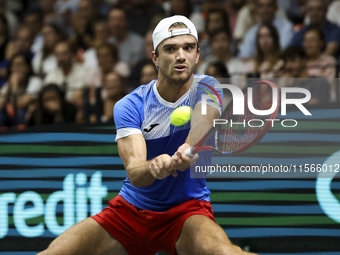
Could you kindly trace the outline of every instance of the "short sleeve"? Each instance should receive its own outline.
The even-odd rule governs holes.
[[[117,131],[116,140],[126,137],[133,134],[141,134],[141,127],[143,116],[143,104],[141,99],[134,95],[130,94],[129,95],[120,100],[115,104],[114,111],[113,115]]]
[[[195,106],[202,102],[202,95],[204,94],[208,95],[207,102],[208,105],[212,107],[217,109],[221,115],[221,113],[223,108],[223,89],[221,88],[215,88],[217,84],[220,84],[215,78],[210,76],[207,76],[201,80],[198,84],[196,94],[196,99]]]

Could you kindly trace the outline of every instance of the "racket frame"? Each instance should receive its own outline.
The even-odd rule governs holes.
[[[271,125],[268,121],[265,125],[264,129],[250,142],[246,144],[240,148],[234,151],[228,152],[224,152],[220,151],[217,147],[205,145],[206,143],[216,131],[217,127],[212,127],[201,140],[196,143],[196,145],[190,147],[185,150],[184,154],[189,157],[193,157],[196,153],[208,150],[213,151],[221,155],[230,156],[236,155],[243,152],[247,150],[255,144],[259,142],[269,130],[271,127]],[[258,83],[266,83],[271,86],[272,89],[277,88],[277,100],[279,100],[279,91],[276,85],[273,82],[265,80],[260,80],[246,87],[242,91],[244,95],[247,91],[248,87],[252,87],[254,85]],[[275,119],[277,115],[279,108],[279,101],[275,110],[270,116],[269,119]],[[233,105],[233,100],[231,100],[222,113],[221,116],[225,115],[226,111],[228,111]]]

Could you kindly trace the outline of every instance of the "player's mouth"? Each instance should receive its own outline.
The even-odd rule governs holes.
[[[176,65],[174,69],[179,72],[182,72],[186,70],[187,68],[187,66],[185,65]]]

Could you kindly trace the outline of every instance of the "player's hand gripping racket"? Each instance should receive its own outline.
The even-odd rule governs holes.
[[[244,115],[233,115],[233,99],[221,113],[220,119],[229,121],[224,124],[217,124],[209,130],[203,138],[198,143],[184,151],[184,155],[191,157],[197,153],[203,151],[214,151],[221,155],[232,156],[245,151],[261,140],[271,127],[273,122],[268,120],[276,118],[279,106],[279,94],[277,86],[273,83],[265,80],[261,80],[248,86],[243,90],[244,98]],[[248,103],[248,88],[252,87],[252,105],[257,110],[269,110],[276,105],[275,109],[272,113],[265,115],[256,115],[249,110]],[[215,136],[215,145],[211,146],[205,145],[214,134]],[[274,95],[275,92],[276,98]]]

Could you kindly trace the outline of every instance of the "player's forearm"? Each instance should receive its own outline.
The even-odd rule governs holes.
[[[201,115],[200,109],[196,107],[194,111],[191,123],[190,137],[189,135],[187,139],[186,143],[193,145],[197,143],[201,138],[205,136],[205,135],[211,128],[213,124],[214,119],[219,117],[219,113],[216,109],[211,107],[207,107],[207,114],[205,115]]]
[[[143,162],[136,162],[132,163],[126,167],[127,174],[131,184],[136,187],[145,187],[150,185],[156,180],[148,170],[149,167],[151,163],[151,161],[145,161]]]

